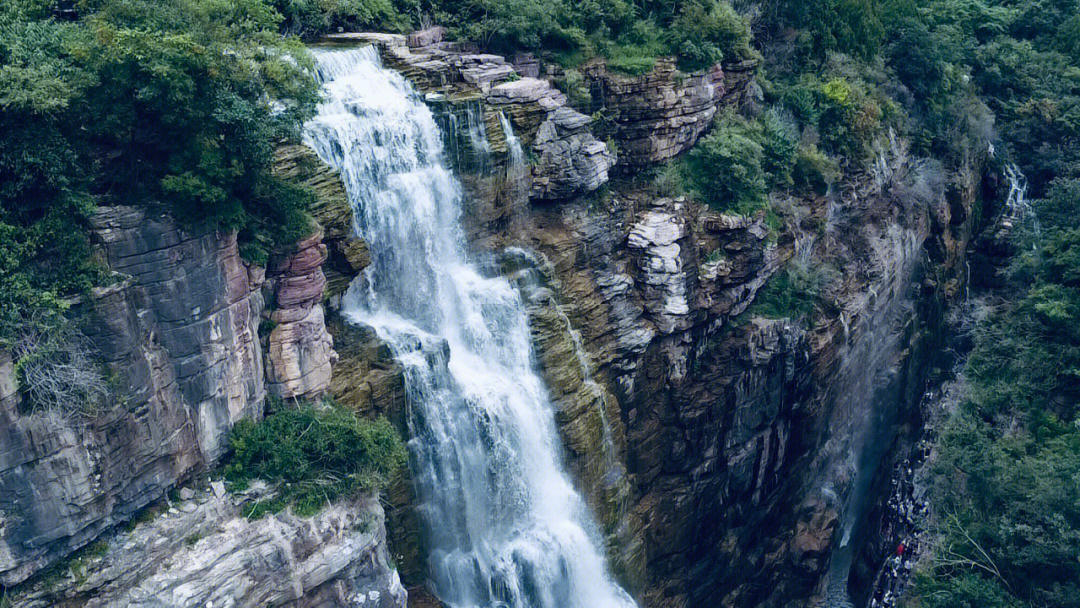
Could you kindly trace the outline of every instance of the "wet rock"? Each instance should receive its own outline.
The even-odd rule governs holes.
[[[501,112],[508,118],[521,142],[530,148],[537,161],[530,167],[531,187],[525,188],[532,200],[564,200],[592,192],[607,182],[616,161],[616,155],[589,130],[591,118],[568,107],[566,97],[547,81],[533,77],[522,77],[502,56],[464,52],[439,46],[410,49],[398,39],[366,34],[332,35],[332,39],[369,41],[379,46],[382,56],[389,66],[399,70],[423,92],[455,97],[478,94],[495,112]],[[494,140],[501,137],[497,114],[493,114],[487,135]],[[493,141],[492,149],[505,150],[505,142]]]

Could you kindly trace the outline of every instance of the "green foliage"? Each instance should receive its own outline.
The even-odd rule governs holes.
[[[577,69],[569,68],[564,71],[562,76],[554,81],[557,88],[567,96],[569,104],[573,107],[583,111],[590,111],[592,104],[592,98],[588,84],[583,75]]]
[[[931,0],[897,22],[897,37],[886,45],[888,64],[911,97],[905,105],[912,116],[917,152],[933,154],[953,163],[981,154],[992,140],[999,154],[1017,162],[1029,180],[1039,229],[1031,222],[1018,228],[1008,284],[993,312],[977,325],[965,373],[971,391],[942,431],[932,489],[940,541],[929,567],[917,579],[914,602],[921,606],[1040,606],[1073,607],[1080,605],[1080,395],[1080,257],[1076,218],[1080,212],[1080,59],[1076,53],[1078,4],[1073,0]]]
[[[1080,133],[1080,58],[1075,53],[1078,28],[1077,5],[1073,0],[1035,0],[1019,3],[996,0],[932,0],[899,21],[896,39],[887,46],[888,61],[903,85],[913,93],[909,110],[920,120],[920,140],[929,151],[949,159],[985,149],[986,141],[998,136],[999,154],[1007,154],[1018,162],[1033,185],[1033,193],[1038,196],[1054,177],[1078,176],[1080,154],[1074,142]]]
[[[262,421],[243,420],[234,427],[230,440],[233,452],[224,474],[234,488],[242,488],[253,479],[261,479],[275,485],[278,493],[274,498],[256,503],[247,509],[246,516],[254,518],[291,506],[297,515],[308,516],[316,513],[329,503],[357,492],[383,489],[405,463],[406,451],[398,433],[386,419],[368,421],[360,419],[351,411],[331,402],[315,405],[287,405],[279,401],[271,404],[272,410]]]
[[[840,176],[840,171],[837,163],[822,153],[813,145],[798,148],[794,158],[791,173],[792,182],[796,189],[804,193],[810,194],[825,195],[830,185],[836,182]]]
[[[754,120],[748,120],[731,113],[720,116],[710,133],[706,136],[687,154],[682,169],[688,189],[700,200],[721,211],[743,214],[751,214],[767,206],[767,192],[773,188],[785,187],[791,184],[791,168],[797,145],[793,127],[776,112],[771,111]]]
[[[838,272],[832,267],[825,265],[815,265],[799,261],[793,261],[783,270],[771,279],[757,295],[750,311],[751,314],[771,318],[797,318],[812,315],[825,288],[838,278]]]
[[[700,140],[687,156],[685,164],[689,183],[698,198],[718,210],[742,214],[751,214],[767,205],[765,175],[761,165],[763,147],[753,139],[744,126],[734,121],[721,121],[709,135]]]
[[[678,58],[680,67],[687,70],[698,70],[708,68],[724,59],[735,61],[753,56],[750,46],[750,31],[746,22],[728,3],[711,0],[696,0],[682,3],[679,11],[668,27],[669,47]]]
[[[318,97],[306,51],[296,41],[279,36],[280,16],[262,0],[81,0],[75,4],[78,20],[57,20],[52,13],[54,2],[43,0],[11,0],[0,5],[0,236],[0,339],[9,340],[16,317],[43,310],[63,312],[62,297],[103,281],[102,270],[91,261],[87,231],[89,218],[97,204],[147,204],[157,200],[190,225],[203,224],[215,229],[238,230],[246,251],[258,258],[258,251],[295,238],[310,229],[305,211],[312,194],[270,175],[273,148],[282,140],[297,138],[303,120],[310,116]]]
[[[1074,220],[1080,209],[1080,181],[1055,181],[1046,198],[1035,202],[1040,228],[1029,225],[1017,236],[1019,254],[1010,271],[1016,296],[978,325],[974,333],[974,346],[964,373],[971,385],[968,399],[950,419],[940,439],[933,487],[935,504],[944,517],[939,526],[940,553],[920,581],[917,595],[929,605],[1042,606],[1080,607],[1080,493],[1080,335],[1080,238]]]
[[[282,17],[281,29],[286,33],[306,39],[312,39],[332,32],[340,28],[346,31],[365,31],[370,30],[393,31],[402,31],[408,28],[410,19],[404,12],[411,8],[407,3],[390,0],[271,0],[270,4]]]
[[[897,22],[914,12],[914,3],[910,0],[802,0],[798,2],[783,0],[765,0],[759,3],[760,17],[760,29],[792,41],[799,61],[812,66],[821,63],[831,54],[840,53],[866,61],[872,60],[879,52]]]
[[[475,40],[484,48],[503,53],[525,50],[543,52],[569,68],[585,59],[598,55],[607,58],[609,66],[616,71],[636,75],[649,71],[659,55],[674,55],[683,69],[696,70],[708,67],[722,60],[735,61],[755,56],[750,44],[750,29],[745,19],[725,0],[676,0],[672,2],[656,2],[652,0],[545,0],[429,0],[421,3],[421,9],[434,16],[434,21],[449,25],[457,38]]]

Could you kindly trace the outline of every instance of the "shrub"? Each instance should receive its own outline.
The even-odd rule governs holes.
[[[748,24],[728,3],[715,0],[691,0],[683,3],[681,9],[668,28],[670,51],[678,58],[680,68],[687,70],[698,70],[707,68],[725,59],[735,61],[752,56],[750,45],[750,30]]]
[[[589,112],[592,105],[592,98],[588,82],[578,70],[572,68],[568,68],[563,71],[563,76],[554,80],[555,86],[566,95],[569,103],[573,107],[584,112]]]
[[[792,182],[795,188],[805,193],[826,194],[830,185],[836,182],[840,176],[839,165],[812,145],[799,147],[794,157],[791,172]]]
[[[339,27],[352,31],[360,29],[373,29],[398,31],[408,28],[409,17],[402,14],[392,0],[272,0],[271,4],[283,18],[281,27],[283,31],[307,39],[316,38],[331,32]]]
[[[249,507],[246,515],[252,518],[290,505],[299,516],[311,516],[331,502],[359,491],[384,489],[405,462],[406,452],[398,433],[385,418],[371,421],[359,419],[352,411],[330,402],[292,406],[274,400],[270,413],[261,421],[242,420],[234,428],[229,441],[233,452],[224,474],[234,488],[243,488],[256,477],[275,485],[278,493],[275,498]]]
[[[611,70],[633,76],[645,74],[653,69],[657,57],[667,53],[668,49],[665,45],[662,32],[652,20],[643,19],[633,23],[618,39],[610,43],[599,42],[601,52],[607,59],[607,65]]]
[[[838,272],[829,265],[819,265],[815,266],[805,262],[793,261],[788,267],[772,278],[758,294],[752,308],[752,313],[769,318],[799,318],[813,313],[826,286],[839,278]]]
[[[701,140],[686,156],[685,165],[688,182],[697,197],[717,210],[743,214],[750,214],[766,205],[766,181],[762,164],[763,148],[737,119],[728,117],[719,121],[712,132]]]
[[[798,140],[794,120],[782,114],[774,108],[769,110],[758,120],[752,123],[753,132],[757,141],[761,144],[763,153],[761,163],[770,188],[780,188],[792,185],[792,164],[796,153]]]

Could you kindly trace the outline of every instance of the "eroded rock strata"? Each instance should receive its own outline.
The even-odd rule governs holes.
[[[963,295],[965,257],[980,186],[974,169],[931,189],[898,142],[882,155],[879,174],[851,175],[833,196],[774,201],[781,221],[716,213],[687,198],[664,196],[650,185],[617,176],[673,158],[693,145],[723,107],[754,100],[753,64],[720,66],[698,74],[680,74],[667,59],[638,79],[612,75],[598,62],[585,70],[610,121],[596,125],[546,79],[534,58],[503,59],[447,40],[435,29],[409,35],[357,34],[335,37],[334,43],[377,43],[384,61],[416,84],[447,129],[449,155],[470,195],[465,221],[474,250],[517,284],[528,306],[536,359],[557,409],[565,462],[597,517],[614,572],[644,606],[801,606],[822,595],[838,539],[890,463],[889,455],[916,411],[944,305]],[[350,324],[336,314],[349,283],[369,262],[367,246],[356,234],[342,180],[302,145],[279,149],[276,170],[317,190],[316,233],[271,260],[269,271],[240,262],[234,235],[190,234],[165,215],[133,208],[103,208],[94,221],[101,252],[118,280],[76,307],[91,316],[90,336],[121,381],[123,405],[89,421],[27,411],[14,384],[10,358],[0,352],[0,582],[14,586],[105,534],[221,458],[230,426],[244,416],[259,416],[267,392],[290,398],[328,395],[366,415],[385,415],[406,433],[408,398],[402,369],[371,329]],[[47,593],[35,586],[16,605],[120,601],[133,605],[166,595],[179,602],[242,598],[293,605],[403,605],[398,573],[386,568],[389,551],[416,606],[424,594],[425,535],[407,477],[389,489],[385,532],[381,508],[370,500],[334,506],[311,520],[282,516],[251,523],[237,517],[238,501],[206,489],[110,544],[93,575],[68,577]],[[811,316],[775,319],[752,308],[760,291],[778,272],[795,263],[831,270],[823,305]],[[531,161],[515,174],[514,141]],[[875,433],[883,419],[901,432]],[[223,577],[206,564],[228,565]]]
[[[114,282],[73,305],[73,313],[109,369],[115,388],[106,410],[84,416],[37,409],[21,397],[10,355],[0,351],[0,577],[5,599],[13,606],[92,605],[199,605],[404,606],[405,592],[389,562],[382,508],[371,498],[335,505],[311,519],[282,515],[251,522],[238,515],[243,499],[227,497],[218,483],[174,504],[175,488],[213,469],[226,450],[230,429],[240,418],[260,418],[268,392],[287,398],[312,398],[330,393],[335,351],[325,322],[326,266],[335,280],[328,293],[339,298],[348,281],[339,278],[366,265],[366,244],[352,236],[351,215],[339,177],[303,148],[280,152],[279,171],[314,185],[318,198],[312,235],[273,256],[270,272],[240,259],[235,234],[183,229],[175,220],[150,208],[102,207],[94,217],[94,236],[103,262],[114,272]],[[162,515],[130,532],[117,532],[118,526],[163,510]]]

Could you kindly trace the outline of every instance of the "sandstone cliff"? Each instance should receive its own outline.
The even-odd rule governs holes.
[[[909,419],[928,367],[942,303],[958,296],[976,189],[961,175],[946,189],[924,187],[922,168],[910,162],[899,142],[883,153],[884,174],[853,174],[835,196],[777,201],[784,226],[776,232],[762,218],[718,215],[689,200],[667,198],[630,179],[611,182],[607,196],[580,197],[593,183],[497,207],[478,188],[471,230],[475,247],[501,253],[503,270],[518,283],[528,300],[538,361],[556,401],[567,461],[607,534],[610,558],[621,580],[648,606],[804,604],[819,592],[842,527],[860,507],[852,499],[877,471],[860,471],[857,461],[868,444],[893,445],[895,434],[867,434],[874,421]],[[752,99],[751,65],[726,66],[686,78],[663,60],[652,73],[635,79],[611,75],[599,63],[586,70],[600,94],[594,96],[613,120],[599,127],[578,119],[583,127],[608,129],[628,170],[664,161],[691,147],[721,106]],[[539,78],[513,78],[502,58],[472,55],[434,34],[419,41],[361,35],[350,37],[382,45],[384,58],[428,93],[469,96],[484,124],[495,174],[506,170],[505,137],[490,118],[493,109],[505,113],[522,144],[534,146],[546,121],[556,120],[565,100]],[[759,291],[791,262],[836,268],[820,308],[809,317],[763,318],[751,308]],[[532,168],[530,192],[546,180]],[[459,166],[468,185],[475,163]]]
[[[314,217],[327,225],[272,259],[270,272],[241,260],[235,235],[187,229],[152,207],[102,207],[94,217],[94,239],[115,280],[72,306],[72,312],[107,366],[116,389],[106,410],[92,415],[32,410],[21,399],[10,355],[0,352],[0,576],[6,600],[17,606],[74,605],[267,605],[328,606],[332,605],[403,606],[405,593],[388,561],[382,509],[370,499],[336,505],[310,520],[283,515],[249,523],[237,513],[242,500],[225,496],[219,482],[177,503],[175,488],[210,472],[226,451],[229,432],[238,419],[261,417],[267,392],[288,398],[312,398],[329,393],[336,353],[323,317],[327,273],[331,276],[330,296],[338,296],[366,260],[366,244],[352,236],[351,215],[340,178],[303,147],[282,149],[277,170],[285,177],[308,181],[319,195]],[[119,526],[165,509],[164,514],[127,532],[117,532]]]

